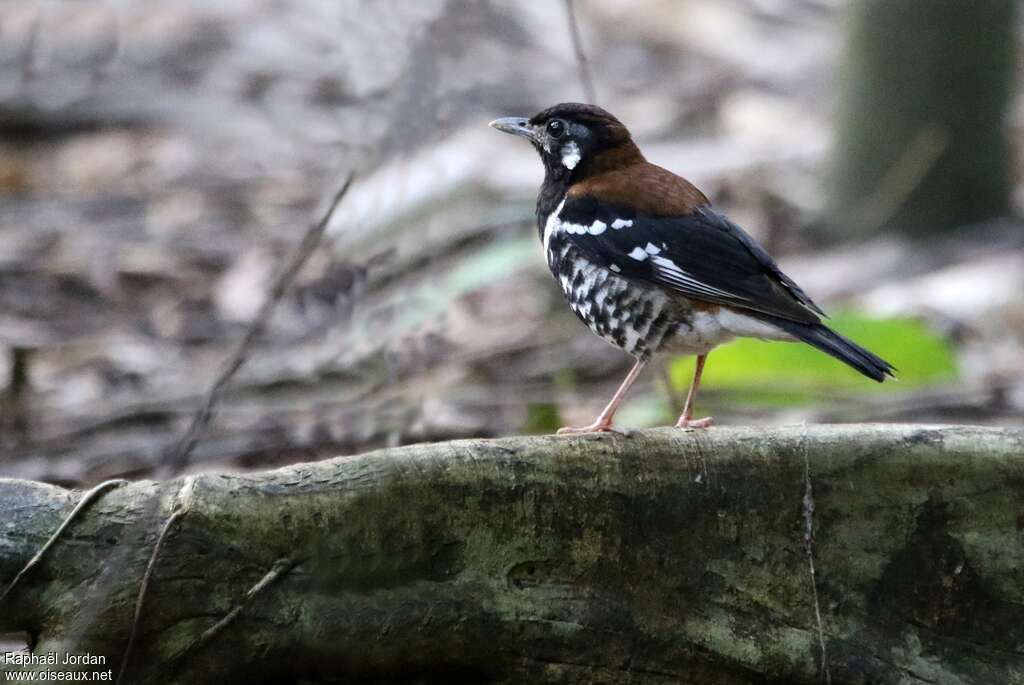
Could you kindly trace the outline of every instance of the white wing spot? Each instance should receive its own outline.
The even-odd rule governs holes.
[[[652,242],[648,242],[645,248],[646,252],[651,255],[658,255],[662,250],[656,246]]]
[[[609,268],[613,271],[617,273],[621,273],[621,268],[616,264],[611,264]]]
[[[578,235],[584,235],[589,233],[591,235],[601,235],[607,228],[607,224],[601,221],[597,220],[588,226],[580,224],[568,222],[559,222],[557,227],[569,234]]]
[[[633,224],[633,220],[616,219],[611,223],[611,228],[618,230],[619,229],[631,227]]]
[[[635,260],[639,261],[643,261],[647,259],[649,255],[644,249],[638,246],[631,251],[628,256]]]
[[[573,140],[566,145],[562,147],[562,164],[570,170],[573,170],[581,160],[581,153],[577,144]]]

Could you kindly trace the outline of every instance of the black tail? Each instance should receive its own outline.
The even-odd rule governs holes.
[[[762,315],[758,317],[790,334],[799,340],[805,342],[847,364],[875,381],[882,382],[886,376],[894,377],[895,368],[886,361],[822,324],[805,324],[767,315]]]

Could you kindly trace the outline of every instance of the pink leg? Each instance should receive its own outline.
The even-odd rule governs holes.
[[[695,373],[694,378],[687,397],[683,413],[677,422],[675,427],[684,428],[705,428],[713,424],[713,419],[709,417],[693,420],[693,406],[696,395],[699,388],[701,378],[707,355],[697,355]]]
[[[646,361],[638,360],[628,374],[606,407],[592,424],[584,427],[565,427],[558,429],[557,434],[570,434],[600,432],[618,432],[612,423],[615,412],[624,399],[626,394],[645,366]]]

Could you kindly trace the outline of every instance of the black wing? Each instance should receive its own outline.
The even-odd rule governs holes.
[[[699,300],[738,307],[802,323],[816,324],[824,314],[799,286],[782,272],[771,257],[740,227],[707,207],[699,207],[692,214],[681,217],[661,217],[646,215],[628,207],[609,205],[593,198],[567,198],[559,215],[561,234],[590,259],[627,277],[646,281]]]

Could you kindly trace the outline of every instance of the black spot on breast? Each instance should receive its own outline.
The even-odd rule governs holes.
[[[657,331],[659,333],[663,332],[668,323],[669,315],[666,310],[662,310],[652,322],[650,328],[651,333],[653,334]]]
[[[633,317],[632,324],[637,330],[642,330],[652,318],[653,314],[653,305],[651,299],[645,299],[641,308]]]
[[[574,274],[572,278],[571,285],[573,290],[577,290],[583,285],[584,281],[584,274],[582,269],[576,269]]]

